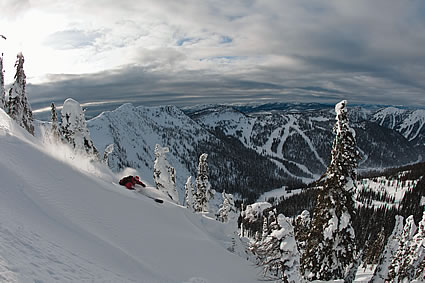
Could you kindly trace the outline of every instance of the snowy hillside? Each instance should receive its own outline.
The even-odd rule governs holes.
[[[77,157],[70,161],[67,157],[67,149],[53,146],[46,147],[14,123],[1,109],[0,111],[0,281],[5,282],[211,282],[257,282],[257,270],[249,263],[226,249],[235,242],[234,227],[222,224],[200,215],[195,215],[184,208],[168,202],[158,204],[141,194],[125,190],[116,183],[120,175],[115,175],[106,168]]]
[[[324,172],[329,161],[329,155],[334,134],[332,130],[335,120],[334,110],[317,106],[301,111],[287,104],[285,110],[273,110],[271,107],[250,109],[246,114],[240,111],[243,107],[236,108],[223,105],[208,105],[185,109],[185,113],[173,106],[148,107],[125,104],[113,111],[107,111],[87,122],[93,142],[101,154],[109,145],[113,144],[113,150],[108,159],[109,165],[115,173],[125,167],[131,167],[139,170],[144,179],[153,182],[152,178],[155,144],[169,148],[170,152],[166,156],[172,167],[176,168],[177,180],[177,189],[182,202],[184,183],[188,177],[196,174],[197,161],[201,153],[208,153],[212,186],[219,191],[223,190],[253,200],[257,199],[262,193],[285,186],[293,188],[299,187],[301,182],[308,183],[314,181]],[[425,154],[423,150],[394,130],[370,121],[371,111],[360,107],[349,108],[349,116],[357,135],[357,142],[362,158],[359,165],[361,169],[394,167],[409,164],[420,160]]]
[[[393,129],[401,133],[404,137],[410,141],[412,141],[417,145],[425,146],[425,110],[417,109],[419,110],[411,110],[401,109],[393,107],[389,107],[380,110],[373,115],[373,120],[380,124],[380,125],[388,128]]]
[[[335,122],[334,109],[318,109],[299,111],[295,111],[291,108],[284,110],[276,110],[262,111],[262,107],[256,112],[242,113],[229,106],[209,106],[204,109],[199,108],[189,113],[192,118],[208,129],[219,129],[225,133],[239,139],[244,145],[271,159],[290,176],[300,178],[307,182],[314,181],[324,172],[329,161],[329,154],[334,136],[332,129]],[[393,130],[369,121],[370,111],[359,107],[353,107],[349,112],[349,117],[355,130],[359,149],[363,155],[360,164],[360,168],[382,168],[403,165],[420,160],[420,152],[407,140]]]
[[[255,123],[256,118],[252,118],[230,107],[226,106],[215,106],[211,105],[210,108],[199,109],[198,111],[192,112],[191,117],[197,121],[202,125],[207,126],[207,128],[212,128],[213,126],[217,126],[223,130],[226,135],[237,136],[241,140],[243,144],[247,146],[251,146],[250,140],[250,136],[252,132],[252,128]]]
[[[90,131],[91,136],[97,148],[102,152],[109,144],[114,144],[114,150],[108,164],[115,172],[121,170],[126,167],[137,168],[143,178],[152,182],[155,144],[165,147],[170,147],[170,153],[166,156],[170,163],[177,170],[177,182],[181,201],[184,194],[182,190],[188,176],[192,175],[187,165],[187,160],[193,159],[193,169],[195,168],[197,157],[194,148],[199,141],[214,138],[208,132],[193,121],[177,108],[173,106],[151,107],[135,107],[130,104],[125,104],[115,110],[110,112],[105,112],[88,122],[88,126]]]
[[[412,180],[402,180],[403,175],[407,172],[400,172],[397,177],[389,176],[391,177],[384,176],[369,178],[365,178],[358,181],[355,198],[362,201],[358,201],[357,205],[373,206],[377,208],[385,205],[390,207],[394,206],[397,208],[400,204],[406,192],[413,189],[418,183],[422,177]],[[364,197],[368,195],[368,199]]]
[[[98,150],[102,153],[108,145],[113,144],[114,149],[108,158],[109,165],[115,172],[125,167],[131,167],[139,170],[143,178],[152,182],[155,144],[169,148],[166,158],[176,171],[177,179],[177,189],[182,203],[184,184],[189,176],[195,176],[199,157],[202,153],[209,153],[208,163],[210,168],[210,178],[213,188],[219,191],[225,190],[229,193],[241,194],[245,197],[249,197],[253,190],[265,191],[282,186],[290,177],[283,172],[267,158],[246,147],[235,139],[230,139],[203,127],[174,106],[148,107],[135,107],[130,104],[125,104],[113,111],[105,112],[87,122],[92,139]]]

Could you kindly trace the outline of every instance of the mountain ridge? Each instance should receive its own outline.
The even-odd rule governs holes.
[[[208,105],[182,110],[174,106],[145,107],[126,104],[113,111],[106,112],[88,121],[88,125],[94,142],[101,152],[109,144],[113,143],[116,149],[112,156],[112,168],[116,170],[128,166],[140,169],[144,178],[151,178],[153,159],[153,148],[156,143],[170,148],[169,158],[172,166],[176,168],[179,195],[183,195],[184,183],[188,177],[196,174],[197,160],[200,154],[206,152],[210,154],[212,184],[219,191],[223,190],[243,196],[250,195],[255,198],[266,191],[285,186],[298,186],[315,180],[324,172],[329,162],[329,154],[333,137],[332,129],[335,117],[333,108],[321,106],[317,109],[291,111],[276,110],[245,113],[230,105]],[[358,107],[348,109],[352,124],[357,133],[359,149],[363,157],[359,164],[361,170],[400,166],[420,161],[424,153],[423,146],[408,140],[398,131],[377,123],[373,119],[375,112]],[[260,182],[260,178],[265,178],[268,182]],[[251,171],[248,165],[256,168]],[[268,173],[263,167],[269,167]],[[268,188],[262,184],[270,184]]]

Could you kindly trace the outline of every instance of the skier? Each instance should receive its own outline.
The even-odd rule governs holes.
[[[132,177],[134,176],[130,176],[132,175],[125,177],[120,180],[119,183],[120,185],[124,186],[128,189],[131,190],[135,190],[135,187],[133,187],[137,184],[139,184],[143,187],[147,187],[146,186],[143,182],[140,181],[138,176]]]
[[[132,177],[134,176],[129,175],[129,176],[122,178],[119,182],[120,185],[124,186],[129,190],[136,190],[134,186],[137,184],[141,185],[142,187],[146,187],[146,185],[142,182],[140,181],[138,176]],[[136,192],[140,192],[141,193],[147,197],[152,199],[156,202],[159,203],[163,203],[163,200],[154,197],[142,192],[141,190],[137,190]]]

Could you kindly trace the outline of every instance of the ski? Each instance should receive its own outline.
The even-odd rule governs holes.
[[[143,189],[138,189],[138,188],[134,190],[134,191],[139,193],[145,196],[146,197],[151,199],[158,203],[162,203],[165,202],[161,199],[153,197],[149,195],[148,195],[141,190]]]
[[[163,200],[161,199],[156,198],[148,196],[147,197],[153,200],[158,203],[163,203]]]
[[[153,197],[150,196],[145,194],[138,190],[134,190],[137,192],[145,196],[146,197],[151,199],[158,203],[162,203],[165,202],[161,199]]]
[[[146,197],[151,199],[158,203],[163,203],[163,200],[158,198],[157,198],[147,195],[139,190],[137,190],[135,191],[145,196]]]

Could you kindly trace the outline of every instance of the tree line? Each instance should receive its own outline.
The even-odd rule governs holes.
[[[420,241],[423,237],[424,224],[423,220],[425,188],[424,172],[425,162],[393,169],[387,169],[383,172],[371,172],[357,176],[355,169],[359,158],[356,146],[354,132],[348,125],[345,107],[336,105],[337,121],[334,128],[336,136],[332,146],[331,161],[324,175],[317,181],[302,189],[301,193],[279,199],[271,198],[267,206],[255,204],[243,205],[239,223],[242,235],[251,239],[251,250],[257,257],[258,264],[263,267],[265,278],[291,282],[344,279],[345,282],[352,282],[361,263],[378,265],[370,282],[383,282],[379,280],[398,282],[405,280],[424,280],[425,253],[421,249]],[[395,199],[386,192],[375,192],[367,188],[357,191],[357,198],[353,199],[357,181],[364,177],[373,178],[384,176],[392,182],[402,184],[416,184],[407,190],[399,205],[395,205]],[[382,201],[381,206],[371,205],[373,201]],[[420,224],[417,232],[414,228],[416,223]],[[292,261],[287,258],[287,254],[292,254]],[[296,242],[296,252],[294,247],[292,242]],[[267,207],[259,211],[258,207]],[[289,222],[293,228],[287,228]],[[406,219],[404,226],[401,219]]]

